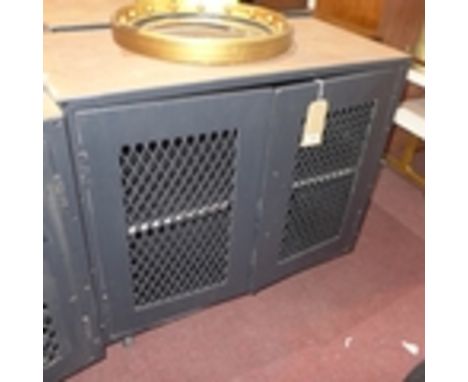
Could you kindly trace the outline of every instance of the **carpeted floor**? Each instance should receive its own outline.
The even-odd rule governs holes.
[[[422,192],[388,169],[383,169],[359,242],[353,254],[303,272],[269,288],[254,296],[243,297],[205,310],[191,316],[137,336],[128,348],[119,344],[109,347],[106,359],[70,379],[70,382],[219,382],[270,382],[334,382],[401,381],[424,356],[424,196]]]

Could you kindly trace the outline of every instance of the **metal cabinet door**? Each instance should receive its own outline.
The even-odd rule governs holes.
[[[73,185],[70,158],[63,125],[59,122],[51,122],[44,125],[43,192],[43,353],[43,373],[44,381],[58,381],[104,356],[104,349],[100,335],[96,304],[90,278],[88,265],[77,205],[77,199]]]
[[[264,186],[262,215],[259,239],[257,243],[255,273],[252,286],[257,289],[302,269],[343,253],[351,248],[362,215],[378,168],[378,164],[390,123],[390,108],[394,83],[399,80],[393,71],[378,71],[367,74],[359,74],[279,88],[276,92],[272,119],[273,137],[268,149],[266,180]],[[313,147],[300,147],[305,114],[310,103],[320,96],[330,102],[322,145]]]
[[[249,91],[125,105],[77,112],[73,122],[75,154],[77,158],[88,234],[102,283],[101,296],[110,338],[114,340],[151,326],[158,322],[248,291],[257,204],[260,185],[266,126],[272,98],[272,90]]]

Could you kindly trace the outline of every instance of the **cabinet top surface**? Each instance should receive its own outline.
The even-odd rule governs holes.
[[[46,94],[44,92],[43,97],[43,121],[57,119],[61,117],[62,113],[60,109],[56,103]]]
[[[407,57],[404,53],[330,25],[313,18],[291,20],[294,30],[294,43],[288,52],[275,58],[254,63],[229,66],[206,66],[172,63],[131,53],[119,47],[112,39],[111,30],[99,30],[82,32],[48,33],[44,35],[44,67],[46,84],[54,99],[62,101],[151,89],[161,89],[243,78],[247,79],[262,76],[271,76],[302,71],[313,72],[322,69],[403,59]]]
[[[44,0],[43,5],[43,12],[44,24],[50,27],[57,27],[100,24],[109,23],[112,13],[121,6],[132,3],[132,0],[48,0]]]

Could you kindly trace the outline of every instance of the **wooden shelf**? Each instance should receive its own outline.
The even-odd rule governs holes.
[[[425,98],[418,98],[416,99],[411,99],[404,101],[400,107],[397,110],[395,117],[395,123],[414,135],[421,139],[425,139]]]

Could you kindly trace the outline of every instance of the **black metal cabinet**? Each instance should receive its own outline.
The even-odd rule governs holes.
[[[277,88],[275,95],[271,123],[271,138],[267,153],[264,188],[262,194],[262,210],[255,254],[255,268],[253,280],[253,290],[258,289],[288,275],[349,251],[352,247],[376,177],[380,157],[390,125],[394,85],[400,81],[397,72],[383,70],[319,80]],[[322,144],[310,147],[300,147],[305,116],[309,104],[319,98],[327,100],[329,107]]]
[[[71,169],[68,147],[63,124],[58,120],[44,122],[43,195],[44,199],[43,204],[43,372],[45,381],[57,381],[104,356],[104,348],[100,334],[97,311],[81,227]]]
[[[351,250],[362,222],[378,170],[380,159],[409,62],[405,55],[312,20],[290,20],[295,30],[295,45],[281,57],[256,64],[222,68],[172,64],[123,53],[111,44],[107,31],[45,35],[47,85],[64,109],[64,123],[47,123],[44,127],[44,376],[49,380],[59,378],[99,358],[107,344],[171,319],[239,295],[255,291],[282,278]],[[322,99],[330,104],[322,145],[301,147],[304,121],[311,102]],[[80,60],[70,60],[70,46],[84,47]]]
[[[111,341],[134,333],[161,321],[248,291],[259,193],[261,184],[268,118],[272,100],[272,90],[266,89],[145,102],[76,111],[71,118],[73,148],[78,170],[86,229],[96,269],[101,279],[99,291],[103,312],[102,320]]]

